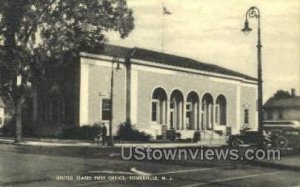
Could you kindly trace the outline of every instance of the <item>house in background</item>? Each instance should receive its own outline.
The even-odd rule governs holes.
[[[247,125],[253,130],[257,129],[257,113],[256,108],[257,86],[257,80],[251,77],[229,69],[183,57],[140,48],[129,48],[109,45],[105,45],[103,49],[97,52],[87,50],[79,53],[76,58],[66,57],[65,62],[57,68],[51,66],[47,71],[51,81],[46,82],[49,86],[37,89],[31,108],[33,119],[36,123],[35,129],[40,129],[47,134],[54,131],[50,129],[59,128],[63,125],[73,126],[92,125],[100,122],[108,127],[111,115],[113,116],[112,125],[113,133],[116,134],[119,124],[129,120],[135,128],[150,134],[154,137],[163,133],[163,129],[174,129],[181,134],[181,138],[193,138],[195,131],[201,131],[201,137],[216,138],[225,133],[226,129],[230,128],[233,134],[239,133],[242,126]]]
[[[0,128],[4,125],[5,119],[5,105],[1,97],[0,98]]]
[[[284,97],[271,97],[264,105],[264,120],[293,120],[300,121],[300,96],[296,96],[296,90],[291,88],[291,92],[290,96]]]

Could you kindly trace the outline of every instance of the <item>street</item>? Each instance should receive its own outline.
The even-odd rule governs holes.
[[[300,172],[292,169],[262,166],[258,166],[254,164],[228,161],[166,161],[162,162],[154,161],[125,161],[120,159],[118,148],[95,148],[48,147],[0,144],[0,169],[1,173],[0,178],[0,186],[26,186],[30,187],[39,186],[115,186],[183,186],[187,187],[198,186],[268,186],[276,187],[300,185]],[[295,162],[299,162],[300,158],[295,157]]]

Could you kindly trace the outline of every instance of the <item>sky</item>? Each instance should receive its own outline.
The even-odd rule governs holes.
[[[300,95],[300,0],[200,0],[127,0],[128,6],[134,10],[135,28],[129,36],[125,39],[121,39],[117,33],[108,33],[109,43],[129,47],[139,47],[191,58],[203,62],[215,64],[221,66],[255,77],[257,77],[257,19],[249,19],[249,25],[253,30],[248,36],[240,32],[244,24],[246,11],[252,6],[258,7],[261,13],[262,51],[263,82],[264,102],[278,90],[280,89],[288,91],[292,88],[296,88],[296,94]],[[162,15],[164,6],[173,14],[169,15]]]

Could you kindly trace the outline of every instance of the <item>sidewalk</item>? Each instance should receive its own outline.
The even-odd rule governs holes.
[[[70,140],[52,139],[48,139],[28,138],[24,138],[22,142],[16,144],[19,145],[42,146],[52,146],[56,147],[58,146],[79,147],[105,147],[103,146],[95,143],[91,141],[75,140]],[[153,142],[149,143],[115,143],[114,146],[118,148],[123,147],[128,147],[141,146],[155,148],[169,148],[190,147],[220,147],[224,145],[220,142],[217,141],[213,142],[205,141],[201,141],[203,142],[195,143],[182,143],[178,142],[178,143],[174,142],[166,143],[157,143]],[[0,144],[14,144],[14,139],[12,138],[7,138],[1,137],[0,140]]]
[[[94,143],[85,141],[75,140],[69,140],[51,139],[41,139],[27,138],[23,138],[23,141],[19,143],[15,143],[13,138],[5,138],[1,137],[0,140],[0,144],[12,144],[21,145],[40,146],[51,146],[56,147],[60,146],[79,147],[98,147],[101,145]]]
[[[123,143],[116,143],[115,146],[118,147],[130,147],[139,146],[155,148],[175,148],[192,147],[221,147],[225,145],[223,142],[217,140],[215,141],[203,141],[196,143],[184,143],[180,142],[160,143]]]

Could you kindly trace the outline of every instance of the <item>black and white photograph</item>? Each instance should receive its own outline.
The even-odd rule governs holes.
[[[85,0],[0,0],[0,187],[151,187],[167,186],[174,187],[295,187],[300,185],[300,0]]]

